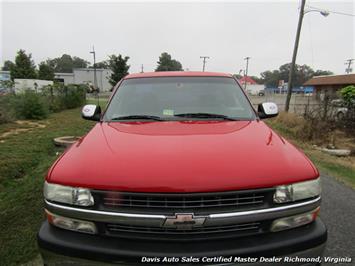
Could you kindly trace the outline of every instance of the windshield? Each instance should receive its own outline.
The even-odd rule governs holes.
[[[113,97],[108,107],[104,117],[104,121],[113,121],[129,119],[136,120],[148,119],[161,120],[198,120],[212,119],[216,120],[220,119],[251,120],[255,118],[252,108],[244,94],[234,79],[225,77],[160,77],[156,78],[141,78],[124,80]]]

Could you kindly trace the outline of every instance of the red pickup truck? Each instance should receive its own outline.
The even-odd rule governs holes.
[[[321,198],[319,174],[312,162],[300,151],[266,125],[262,120],[279,114],[275,103],[261,103],[255,111],[237,80],[230,74],[203,72],[154,72],[128,75],[117,84],[104,113],[99,106],[89,105],[83,106],[82,118],[98,121],[91,131],[63,153],[50,169],[44,184],[45,211],[47,216],[38,233],[38,242],[45,265],[100,265],[119,264],[124,265],[149,264],[204,264],[233,265],[251,261],[248,265],[259,265],[265,257],[292,258],[300,265],[316,261],[299,259],[320,257],[324,249],[327,237],[327,230],[318,216]]]

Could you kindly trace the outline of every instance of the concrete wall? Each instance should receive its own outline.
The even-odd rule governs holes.
[[[289,111],[294,113],[303,114],[307,108],[311,109],[310,110],[314,108],[319,107],[320,103],[312,94],[292,94]],[[265,96],[258,96],[250,95],[249,98],[251,101],[254,107],[257,108],[258,103],[267,102],[273,102],[277,104],[279,109],[279,111],[283,111],[285,107],[286,95],[287,94],[269,94],[267,92]]]

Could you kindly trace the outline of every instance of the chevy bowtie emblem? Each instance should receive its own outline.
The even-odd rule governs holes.
[[[181,213],[182,214],[177,213],[174,217],[167,217],[163,225],[163,227],[169,228],[173,228],[181,230],[189,230],[195,227],[202,227],[206,219],[206,217],[200,216],[194,216],[194,214],[188,213],[187,214]]]

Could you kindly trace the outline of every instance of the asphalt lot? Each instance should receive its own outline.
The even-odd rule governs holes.
[[[322,199],[321,212],[320,214],[321,218],[328,228],[328,236],[327,247],[324,255],[334,257],[352,257],[352,264],[328,264],[324,263],[321,265],[355,265],[355,191],[334,179],[334,178],[324,175],[322,175]]]

